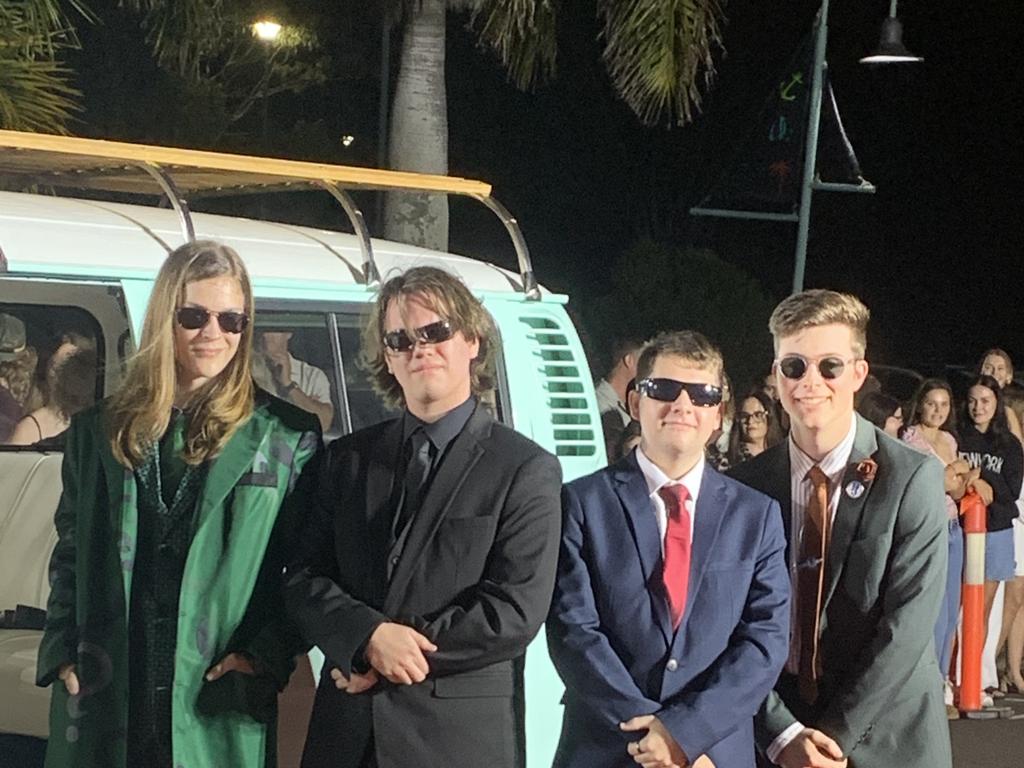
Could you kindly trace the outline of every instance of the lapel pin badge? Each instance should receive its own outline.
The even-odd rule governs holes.
[[[862,496],[865,490],[864,484],[857,480],[852,480],[845,487],[845,492],[847,496],[853,499],[857,499]]]

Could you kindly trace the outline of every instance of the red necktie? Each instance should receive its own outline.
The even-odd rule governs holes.
[[[685,503],[689,496],[686,487],[680,484],[662,486],[658,492],[665,504],[667,515],[667,526],[664,544],[664,557],[663,578],[669,603],[673,628],[678,628],[684,613],[686,603],[691,556],[691,519]]]

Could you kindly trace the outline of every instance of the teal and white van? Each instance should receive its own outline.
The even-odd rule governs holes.
[[[598,469],[606,460],[590,373],[578,336],[565,310],[566,296],[549,293],[535,282],[526,246],[515,220],[491,197],[489,185],[469,180],[0,131],[0,191],[0,228],[0,317],[14,318],[26,327],[22,339],[0,333],[0,381],[28,402],[38,402],[49,360],[62,334],[88,338],[98,357],[95,381],[79,382],[97,399],[117,388],[124,359],[133,351],[156,272],[167,253],[189,238],[215,239],[234,247],[248,264],[256,297],[256,329],[291,332],[290,354],[327,374],[333,410],[328,439],[376,422],[388,415],[358,364],[360,323],[380,278],[415,265],[437,265],[458,275],[481,298],[493,317],[501,338],[498,380],[492,403],[498,417],[558,456],[567,480]],[[47,565],[56,537],[52,520],[61,489],[59,448],[0,445],[0,610],[6,611],[0,640],[0,755],[10,735],[47,737],[48,691],[34,687],[36,650],[41,635],[22,606],[45,608],[48,592]],[[519,274],[480,260],[370,238],[350,189],[425,190],[474,197],[497,214],[512,237],[520,265]],[[333,196],[349,219],[354,234],[189,211],[189,202],[211,195],[320,188]],[[528,651],[525,674],[526,753],[529,766],[549,766],[557,740],[562,688],[540,636]],[[283,744],[301,744],[302,733],[281,734]],[[108,202],[129,195],[149,204]]]

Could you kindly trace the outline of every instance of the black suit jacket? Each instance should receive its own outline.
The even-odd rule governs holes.
[[[328,657],[318,689],[302,764],[304,768],[359,766],[372,738],[379,768],[476,765],[513,766],[520,761],[514,700],[517,664],[540,627],[550,604],[559,544],[561,470],[557,459],[524,437],[497,422],[479,405],[460,434],[453,440],[409,528],[404,548],[389,572],[389,538],[394,512],[393,483],[402,481],[400,460],[403,421],[395,419],[340,438],[328,448],[313,509],[285,583],[289,612],[308,639]],[[397,621],[415,627],[439,647],[428,656],[430,675],[424,683],[397,687],[383,681],[366,693],[354,696],[337,690],[328,672],[335,666],[348,676],[373,630],[384,621]]]

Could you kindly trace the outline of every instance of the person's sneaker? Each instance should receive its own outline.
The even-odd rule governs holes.
[[[954,697],[953,688],[951,680],[947,678],[944,681],[944,702],[947,708],[952,707],[954,703]]]
[[[981,701],[981,706],[984,708],[990,708],[994,706],[993,697],[987,693],[983,693]]]
[[[947,720],[956,720],[960,719],[960,715],[959,711],[956,707],[951,704],[947,704],[945,705]]]

